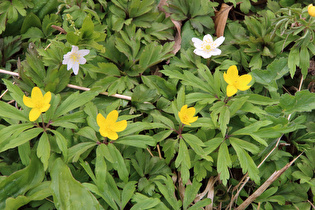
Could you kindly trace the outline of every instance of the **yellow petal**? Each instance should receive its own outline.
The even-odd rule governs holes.
[[[310,4],[308,7],[308,12],[310,16],[315,17],[315,6],[312,5],[314,4]]]
[[[49,91],[44,95],[43,102],[45,104],[49,104],[51,100],[51,92]]]
[[[118,138],[118,134],[115,132],[111,130],[109,130],[108,133],[108,138],[112,140],[116,140]]]
[[[120,132],[126,129],[127,125],[127,121],[125,120],[121,120],[123,121],[116,122],[114,125],[114,131],[116,132]]]
[[[234,95],[237,91],[237,88],[233,85],[228,85],[227,88],[227,96],[230,97]]]
[[[196,111],[195,112],[195,108],[193,107],[191,107],[187,109],[186,112],[187,116],[190,118],[194,116]]]
[[[41,88],[35,87],[32,89],[31,96],[31,97],[34,102],[37,101],[42,101],[43,99],[43,95],[40,89]]]
[[[117,121],[118,117],[118,111],[116,110],[111,111],[109,114],[108,114],[106,119],[107,123],[112,124],[113,124]]]
[[[49,109],[51,105],[50,104],[47,104],[43,105],[40,109],[41,112],[45,112]]]
[[[198,118],[198,116],[190,118],[189,123],[191,123],[195,122]]]
[[[244,91],[250,88],[251,87],[247,85],[251,82],[252,78],[252,76],[248,74],[240,76],[237,82],[237,84],[236,88],[242,91]]]
[[[30,111],[29,115],[29,119],[30,121],[34,121],[37,120],[41,113],[41,112],[38,108],[34,108]]]
[[[232,65],[232,67],[231,65],[227,71],[227,73],[224,73],[224,80],[229,84],[233,84],[239,77],[237,67],[234,65]]]
[[[106,123],[106,120],[104,116],[100,113],[97,115],[97,123],[100,128],[103,128],[105,123]],[[102,133],[101,134],[102,136]]]
[[[108,131],[107,133],[108,130],[102,127],[99,129],[100,134],[104,137],[108,137]]]
[[[33,108],[34,106],[34,104],[31,98],[27,97],[24,95],[23,98],[23,103],[28,107]]]
[[[180,111],[182,113],[186,112],[187,108],[187,105],[186,105],[182,106],[182,107]]]

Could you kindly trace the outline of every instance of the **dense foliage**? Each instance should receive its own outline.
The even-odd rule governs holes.
[[[191,209],[306,209],[315,208],[315,121],[315,60],[315,8],[310,0],[269,0],[265,1],[249,0],[184,0],[86,0],[0,0],[0,209]]]

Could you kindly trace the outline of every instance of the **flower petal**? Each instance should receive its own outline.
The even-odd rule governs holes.
[[[49,104],[44,104],[40,109],[41,112],[45,112],[49,109],[51,105]]]
[[[126,129],[127,125],[127,121],[125,120],[121,120],[123,121],[116,122],[113,127],[113,130],[116,132],[120,132]]]
[[[43,99],[43,103],[45,104],[49,104],[51,100],[51,92],[49,91],[46,93],[45,94]]]
[[[107,133],[108,130],[104,128],[101,127],[99,130],[100,134],[104,137],[108,137],[108,131]]]
[[[79,63],[74,63],[72,67],[73,71],[74,74],[77,75],[79,70]]]
[[[227,88],[226,92],[227,90],[227,96],[230,97],[234,95],[237,91],[237,88],[233,85],[228,85]]]
[[[213,42],[213,39],[211,35],[209,34],[208,34],[203,37],[203,41],[209,42]]]
[[[105,123],[106,125],[106,120],[104,116],[100,113],[97,115],[97,123],[100,128],[103,128],[104,126]]]
[[[195,111],[196,112],[194,107],[191,107],[187,109],[186,112],[187,116],[190,118],[191,118],[195,115]]]
[[[85,64],[86,63],[86,59],[82,57],[80,57],[78,61],[80,65],[81,64]]]
[[[232,84],[239,78],[238,73],[237,67],[234,65],[232,65],[232,67],[231,65],[227,71],[227,73],[224,73],[224,79],[228,84]]]
[[[194,117],[193,116],[190,120],[189,118],[189,123],[191,123],[195,122],[198,118],[198,116]]]
[[[250,88],[251,87],[247,85],[251,82],[252,78],[252,76],[248,74],[247,74],[240,76],[238,79],[236,84],[237,84],[236,88],[242,91],[244,91]]]
[[[216,47],[220,46],[224,41],[225,39],[226,38],[222,36],[218,38],[214,41]]]
[[[202,58],[206,58],[206,59],[211,57],[211,54],[205,52],[205,51],[197,49],[196,48],[193,52],[197,55],[204,57]]]
[[[108,134],[108,138],[112,140],[116,140],[118,138],[118,134],[115,132],[111,130],[109,130],[107,134]]]
[[[211,56],[214,55],[220,55],[221,54],[221,50],[217,48],[216,48],[212,50],[207,54],[210,54]]]
[[[78,46],[76,46],[72,45],[72,48],[71,53],[76,52],[79,50]]]
[[[80,50],[79,49],[78,54],[83,57],[84,56],[90,53],[90,50]]]
[[[29,119],[30,121],[34,121],[37,120],[41,113],[40,109],[36,108],[34,108],[30,111],[29,115]]]
[[[43,99],[43,95],[40,89],[41,88],[35,87],[32,89],[31,96],[31,97],[34,102],[37,101],[42,101]]]
[[[202,42],[203,41],[197,38],[192,38],[192,42],[194,43],[194,47],[198,49],[201,49]]]
[[[23,98],[23,102],[25,105],[26,106],[32,108],[34,107],[34,104],[32,99],[28,97],[27,98],[24,94]]]
[[[116,110],[114,110],[110,112],[107,116],[106,120],[108,124],[113,124],[117,121],[118,117],[118,111]]]

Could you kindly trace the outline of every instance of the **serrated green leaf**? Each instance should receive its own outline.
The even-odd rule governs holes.
[[[303,90],[298,92],[294,96],[287,94],[282,95],[280,99],[280,106],[283,110],[285,114],[290,114],[296,112],[309,112],[315,109],[315,95],[307,90]]]
[[[220,147],[219,150],[218,155],[217,166],[217,170],[219,174],[220,172],[220,178],[222,181],[224,185],[226,185],[229,178],[230,177],[228,167],[230,167],[232,166],[232,162],[230,158],[230,156],[226,142],[223,142]]]
[[[248,153],[243,149],[241,147],[234,139],[230,139],[231,144],[236,152],[238,158],[240,162],[241,167],[244,174],[247,172],[248,172],[250,178],[254,181],[259,184],[260,179],[259,172],[259,171],[255,163]]]

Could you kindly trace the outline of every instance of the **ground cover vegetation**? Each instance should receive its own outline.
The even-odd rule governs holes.
[[[0,209],[159,209],[315,209],[315,146],[315,77],[315,7],[310,0],[136,0],[0,0]]]

